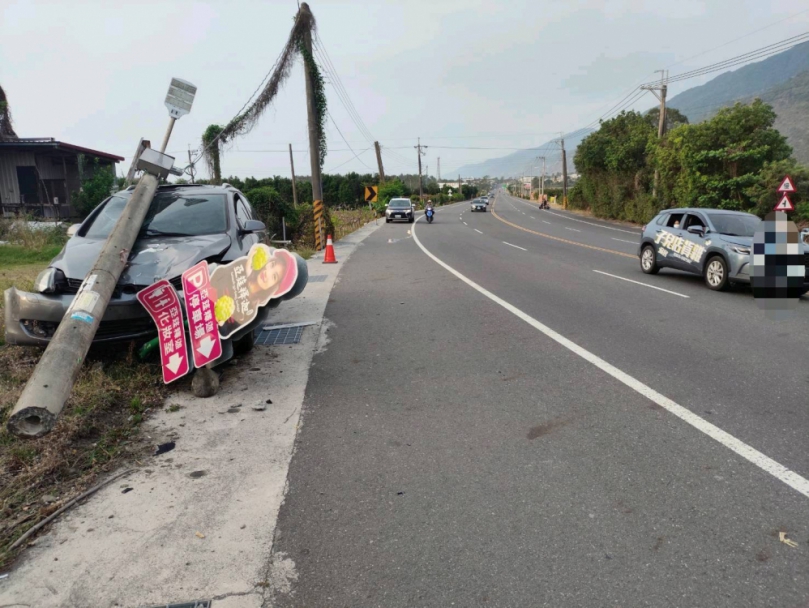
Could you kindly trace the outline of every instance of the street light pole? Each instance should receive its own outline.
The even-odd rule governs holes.
[[[84,280],[26,385],[7,422],[8,431],[18,436],[40,437],[52,429],[68,398],[114,290],[127,263],[129,256],[158,187],[160,178],[168,175],[175,159],[146,147],[141,154],[136,166],[143,174],[106,241],[92,269]],[[196,92],[196,86],[178,79],[173,79],[166,100],[171,119],[162,147],[164,151],[176,119],[189,112]]]

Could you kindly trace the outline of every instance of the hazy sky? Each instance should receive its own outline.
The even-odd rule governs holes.
[[[348,94],[371,134],[383,144],[386,173],[416,172],[416,137],[429,146],[424,162],[434,176],[439,155],[444,177],[452,176],[460,165],[508,154],[510,149],[537,146],[562,131],[572,131],[593,121],[639,83],[655,78],[654,70],[670,66],[672,75],[731,57],[809,30],[809,8],[804,0],[545,0],[458,0],[346,2],[314,0],[309,4],[318,22],[318,36]],[[46,136],[127,157],[118,170],[124,173],[140,136],[161,142],[168,116],[162,104],[170,78],[175,75],[199,86],[192,113],[178,121],[168,149],[179,161],[187,159],[187,147],[197,148],[203,128],[214,122],[224,124],[241,109],[273,64],[286,41],[297,7],[296,0],[115,2],[0,0],[0,81],[9,98],[16,131],[22,137]],[[228,147],[224,155],[223,175],[255,176],[290,175],[286,143],[293,143],[298,174],[309,174],[304,82],[299,61],[288,82],[254,130]],[[331,84],[326,84],[330,113],[326,172],[376,172],[374,150],[351,119]],[[701,83],[706,79],[674,84],[671,95]],[[657,102],[649,95],[634,107],[645,110]],[[802,11],[800,15],[770,27],[766,26]]]

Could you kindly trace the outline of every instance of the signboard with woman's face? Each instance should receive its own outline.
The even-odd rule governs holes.
[[[266,305],[271,299],[283,296],[292,289],[298,278],[298,268],[295,256],[284,249],[275,249],[259,243],[252,246],[247,255],[225,265],[216,267],[210,278],[215,317],[221,338],[227,338],[256,318],[259,308]]]

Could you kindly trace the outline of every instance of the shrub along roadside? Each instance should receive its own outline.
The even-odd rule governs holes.
[[[793,220],[809,220],[809,181],[806,169],[796,165],[785,137],[774,128],[775,114],[770,106],[757,100],[751,104],[724,109],[711,119],[694,125],[680,124],[659,141],[655,130],[646,117],[636,112],[623,112],[614,118],[601,123],[601,127],[582,142],[575,153],[574,163],[581,176],[570,192],[569,203],[572,208],[591,210],[596,216],[646,223],[661,209],[675,207],[707,207],[747,211],[763,216],[777,204],[776,187],[785,174],[791,174],[799,186],[793,201],[797,206]],[[653,196],[655,169],[659,172],[656,196]]]

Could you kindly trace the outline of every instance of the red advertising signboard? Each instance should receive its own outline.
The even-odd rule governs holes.
[[[210,281],[207,262],[203,261],[182,273],[182,282],[194,364],[198,369],[222,356],[222,348],[218,325],[214,317],[214,302],[209,295]]]
[[[169,282],[163,279],[138,292],[137,298],[146,309],[157,325],[159,340],[164,383],[168,384],[187,374],[191,368],[189,363],[183,323],[182,309],[177,293]]]

